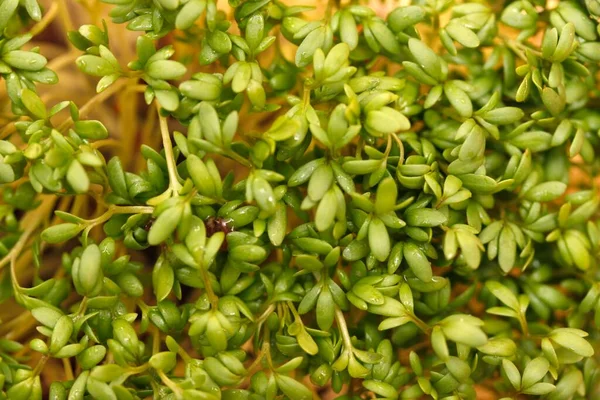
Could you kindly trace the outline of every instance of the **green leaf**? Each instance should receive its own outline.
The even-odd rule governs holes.
[[[557,116],[564,110],[565,106],[565,99],[558,94],[555,90],[549,87],[545,87],[542,92],[542,100],[544,104],[548,110],[553,116]]]
[[[442,225],[446,223],[447,219],[446,215],[441,212],[440,211],[428,208],[412,208],[404,213],[404,218],[408,225],[412,226],[425,227],[434,227]]]
[[[510,308],[518,312],[520,308],[519,302],[516,296],[507,287],[496,281],[487,281],[485,285],[488,290],[501,301]]]
[[[579,355],[583,357],[592,357],[594,354],[594,349],[584,338],[577,334],[569,330],[563,329],[555,329],[550,336],[550,339],[554,342],[565,348],[570,350]]]
[[[151,367],[155,369],[167,372],[171,371],[176,365],[176,358],[177,354],[173,352],[165,351],[164,352],[154,353],[148,362]]]
[[[88,348],[82,352],[77,356],[77,360],[79,364],[84,370],[88,370],[92,368],[102,361],[106,354],[106,347],[99,345],[95,345]]]
[[[526,192],[524,196],[527,200],[539,202],[547,202],[555,200],[564,194],[568,186],[565,183],[557,181],[550,181],[548,182],[541,183],[533,187]]]
[[[334,190],[330,188],[320,201],[315,214],[315,225],[318,231],[324,231],[330,228],[333,224],[335,219],[337,207],[337,196]]]
[[[440,59],[431,48],[420,40],[412,38],[408,42],[409,49],[414,58],[427,73],[436,80],[442,80],[442,72]],[[389,15],[391,17],[393,13]]]
[[[478,347],[479,351],[485,354],[502,357],[511,357],[516,353],[517,349],[516,345],[514,341],[508,338],[491,338],[485,345]]]
[[[55,327],[58,321],[63,315],[62,313],[52,308],[46,307],[38,307],[31,310],[31,312],[34,318],[45,326],[52,329]]]
[[[62,224],[55,225],[44,230],[41,235],[41,239],[49,243],[61,243],[66,241],[74,237],[81,232],[84,228],[84,226],[78,224],[72,223],[66,223]]]
[[[385,300],[384,297],[379,290],[375,289],[374,287],[367,284],[356,284],[352,290],[354,294],[366,302],[370,304],[379,305],[383,305]]]
[[[11,66],[12,67],[26,71],[38,71],[45,67],[47,61],[45,57],[37,53],[32,52],[28,51],[16,50],[8,53],[2,56],[2,61]]]
[[[0,5],[0,32],[3,32],[7,25],[10,19],[15,12],[19,4],[19,0],[5,0]]]
[[[446,318],[441,323],[441,327],[446,338],[460,344],[472,347],[480,347],[487,343],[487,337],[480,327],[482,323],[479,319],[469,315],[459,314],[455,314]]]
[[[506,274],[515,267],[516,258],[516,254],[517,244],[512,229],[505,225],[505,226],[500,233],[498,247],[498,261],[501,268]]]
[[[272,188],[268,181],[261,177],[255,177],[252,183],[252,187],[253,195],[256,200],[259,207],[269,215],[275,213],[276,202]]]
[[[313,398],[312,393],[308,388],[300,383],[294,379],[285,375],[275,374],[275,379],[279,388],[283,393],[286,396],[291,400],[310,400]]]
[[[424,253],[418,246],[411,242],[404,243],[403,254],[406,261],[410,268],[417,278],[424,282],[427,282],[431,281],[433,275],[432,272],[431,264]]]
[[[70,317],[65,315],[58,319],[54,327],[50,342],[49,348],[52,353],[56,353],[64,347],[68,342],[73,331],[73,322]]]
[[[113,157],[107,164],[109,183],[111,188],[119,197],[127,199],[129,196],[125,174],[122,166],[121,161],[118,157]]]
[[[312,201],[318,201],[322,199],[325,194],[330,188],[333,183],[334,179],[333,170],[329,165],[325,164],[318,166],[311,176],[308,186],[308,195]]]
[[[85,193],[89,190],[90,181],[86,172],[81,163],[77,160],[72,160],[66,174],[67,181],[76,193]]]
[[[444,83],[444,92],[448,100],[461,117],[466,118],[470,118],[473,112],[471,99],[469,98],[467,94],[454,83],[451,81]]]
[[[212,179],[205,164],[200,158],[195,155],[191,154],[186,161],[187,170],[199,193],[204,196],[213,197],[216,195],[216,187]]]
[[[86,121],[76,121],[74,124],[74,130],[82,137],[88,139],[97,140],[106,139],[108,136],[108,132],[106,128],[100,121],[92,120]]]
[[[464,25],[458,20],[452,20],[445,28],[448,34],[455,40],[465,47],[470,48],[475,48],[480,45],[480,41],[478,36],[471,30]]]
[[[319,27],[309,33],[299,46],[296,52],[295,58],[295,62],[296,66],[301,67],[305,67],[312,62],[313,55],[318,48],[322,48],[325,41],[325,27]]]
[[[382,381],[370,380],[364,380],[362,383],[365,388],[370,391],[384,398],[397,398],[398,394],[395,387],[387,383]]]
[[[81,256],[81,260],[79,269],[80,273],[73,277],[78,280],[80,286],[84,292],[84,295],[94,296],[94,295],[98,290],[98,285],[102,283],[103,275],[101,264],[101,255],[98,245],[92,244],[87,246]]]
[[[342,167],[344,171],[350,174],[355,175],[364,175],[376,171],[382,164],[382,160],[351,160],[343,163]]]
[[[108,384],[100,381],[91,377],[87,381],[87,390],[93,398],[100,400],[117,400],[117,396],[112,389]]]
[[[358,38],[358,31],[356,23],[354,17],[351,13],[343,10],[340,14],[340,37],[342,41],[347,44],[350,50],[353,50],[357,47],[359,39]]]
[[[316,308],[317,323],[320,329],[324,331],[328,331],[332,326],[335,314],[335,309],[336,307],[331,293],[325,285],[321,291],[317,301]]]
[[[186,67],[182,64],[176,61],[170,60],[157,60],[147,64],[145,70],[147,74],[151,77],[155,79],[170,80],[177,79],[183,76],[186,72]]]
[[[368,232],[369,246],[376,259],[382,262],[386,260],[391,250],[390,236],[389,235],[386,227],[382,221],[378,218],[373,218],[369,224]]]
[[[555,390],[555,385],[545,382],[539,382],[523,390],[523,394],[536,395],[538,396],[547,394]]]
[[[43,119],[47,118],[47,114],[45,105],[41,99],[36,93],[26,88],[21,92],[21,100],[25,106],[34,116],[38,118]]]
[[[151,245],[157,245],[165,241],[175,230],[179,224],[183,213],[183,208],[179,204],[166,210],[160,214],[150,229],[148,236],[148,243]]]
[[[206,2],[202,0],[189,0],[181,9],[177,15],[175,22],[176,28],[180,30],[185,30],[192,27],[196,21],[204,11],[206,6]]]
[[[548,360],[542,357],[538,357],[528,362],[523,372],[521,387],[526,389],[530,387],[534,384],[541,380],[547,373],[549,368],[549,364]]]
[[[83,55],[76,60],[77,67],[82,71],[87,74],[94,76],[102,77],[113,74],[116,71],[114,67],[110,62],[103,58],[93,55]]]
[[[502,125],[511,124],[517,122],[523,118],[525,114],[520,108],[514,107],[503,107],[501,108],[494,109],[485,113],[483,117],[489,122],[495,125]]]
[[[377,191],[375,205],[375,212],[378,214],[383,214],[393,210],[395,206],[398,192],[397,186],[393,178],[387,178],[380,182]]]
[[[369,111],[367,114],[366,123],[366,127],[369,132],[375,136],[381,136],[385,134],[389,134],[409,130],[411,126],[410,121],[400,112],[392,108],[385,106],[378,110]]]
[[[509,381],[515,390],[520,390],[521,386],[521,376],[519,371],[513,362],[507,359],[502,359],[502,366],[503,370],[507,377]]]

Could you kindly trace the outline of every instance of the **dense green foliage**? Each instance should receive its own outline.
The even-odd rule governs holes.
[[[131,170],[105,146],[109,133],[102,121],[88,120],[73,101],[45,104],[35,87],[59,81],[38,48],[27,46],[44,14],[35,0],[0,1],[0,72],[8,98],[0,100],[12,117],[0,132],[0,183],[4,192],[0,212],[0,303],[18,302],[36,322],[26,343],[0,338],[0,399],[55,399],[306,399],[323,396],[317,387],[329,387],[343,398],[476,399],[476,387],[510,400],[527,396],[555,400],[597,398],[600,379],[594,349],[600,342],[600,193],[594,179],[600,172],[599,33],[600,1],[562,1],[552,8],[539,0],[461,3],[448,0],[423,0],[376,14],[371,4],[330,2],[320,20],[310,17],[310,6],[289,6],[276,0],[229,0],[230,10],[218,10],[215,0],[108,0],[111,20],[100,26],[82,25],[67,36],[79,53],[76,64],[81,72],[97,78],[98,96],[85,106],[87,110],[122,90],[139,86],[150,111],[158,114],[162,148],[125,149],[143,160],[143,170]],[[135,60],[119,60],[112,52],[108,32],[119,23],[138,32]],[[66,359],[64,380],[43,388],[41,377],[52,359]],[[169,41],[188,46],[182,55],[171,45],[156,47]],[[286,58],[293,43],[295,59]],[[81,200],[94,204],[90,213]]]

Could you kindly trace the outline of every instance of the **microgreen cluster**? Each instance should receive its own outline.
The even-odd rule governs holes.
[[[62,101],[45,101],[38,90],[51,91],[60,78],[33,41],[55,17],[70,22],[68,2],[55,0],[47,11],[34,0],[4,0],[0,2],[0,76],[5,86],[0,127],[0,300],[3,318],[0,332],[0,400],[167,399],[236,400],[338,398],[435,399],[446,400],[543,398],[549,400],[600,398],[600,374],[594,348],[600,344],[600,195],[598,184],[600,154],[600,0],[548,2],[544,0],[490,1],[417,0],[401,6],[365,1],[330,1],[315,13],[312,6],[288,5],[278,0],[229,0],[227,7],[212,0],[124,0],[80,1],[99,24],[74,25],[67,35],[77,72],[95,84],[97,95],[79,106],[61,90]],[[107,129],[108,121],[87,118],[95,107],[124,91],[140,97],[142,106],[117,110],[146,132]],[[121,26],[136,33],[134,50],[116,52],[111,33]],[[96,18],[102,9],[108,10],[109,21]]]

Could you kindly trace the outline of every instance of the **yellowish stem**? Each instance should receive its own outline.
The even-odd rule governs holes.
[[[22,221],[22,225],[25,229],[18,241],[14,245],[11,250],[0,262],[0,268],[4,267],[10,261],[16,261],[17,257],[21,254],[23,249],[28,241],[30,237],[49,213],[56,201],[56,197],[50,196],[44,196],[42,203],[39,207],[26,214]]]
[[[353,348],[350,335],[348,329],[344,314],[343,313],[340,308],[336,306],[335,313],[335,318],[337,322],[340,332],[342,336],[344,346],[347,351],[349,351]]]
[[[137,81],[137,77],[133,79],[122,79],[117,81],[105,90],[91,98],[86,104],[79,109],[79,118],[84,119],[91,110],[125,87],[133,82]],[[59,131],[64,132],[73,124],[74,120],[70,117],[62,123],[58,128]]]
[[[157,372],[163,383],[175,394],[177,398],[182,398],[183,393],[182,389],[177,386],[170,378],[168,378],[164,372],[159,370]]]
[[[37,24],[33,26],[29,32],[32,36],[36,36],[45,30],[49,24],[53,22],[59,10],[59,5],[57,2],[53,2],[48,10],[44,16]]]
[[[68,11],[68,6],[67,8],[66,0],[57,0],[56,3],[58,3],[59,11],[63,24],[63,26],[66,32],[69,32],[74,30],[74,26]],[[69,45],[72,46],[70,43],[69,41]]]
[[[180,183],[178,178],[171,139],[166,118],[160,114],[160,106],[157,101],[156,106],[159,118],[160,130],[163,143],[163,147],[165,152],[165,156],[167,163],[169,177],[170,183],[170,187],[173,191],[178,192],[182,187]]]
[[[73,380],[74,378],[72,367],[69,359],[68,358],[64,358],[63,361],[63,367],[65,372],[65,376],[68,381]]]

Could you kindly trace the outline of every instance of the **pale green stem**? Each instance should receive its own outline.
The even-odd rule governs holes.
[[[122,90],[124,86],[126,86],[131,83],[131,79],[122,79],[117,81],[105,90],[97,94],[93,97],[83,106],[79,110],[79,118],[81,119],[85,118],[88,113],[95,107],[103,102],[111,96],[116,93]],[[70,117],[62,123],[57,129],[61,132],[65,131],[74,123],[73,119]]]
[[[252,168],[252,164],[247,160],[242,157],[234,151],[232,150],[225,150],[225,155],[229,157],[235,161],[248,168]]]
[[[183,395],[183,390],[176,385],[170,378],[168,378],[164,372],[158,369],[157,373],[161,379],[164,384],[175,394],[178,399],[181,399]]]
[[[154,211],[154,207],[146,206],[119,206],[111,205],[105,213],[98,217],[92,220],[88,220],[86,225],[85,231],[88,232],[93,228],[98,225],[104,222],[109,220],[113,215],[118,214],[152,214]]]
[[[172,144],[166,118],[160,114],[160,106],[157,101],[156,106],[157,110],[159,119],[160,128],[165,156],[167,163],[167,165],[170,183],[170,187],[173,191],[178,192],[182,187],[179,181],[177,173]]]
[[[353,347],[350,335],[348,329],[344,314],[343,313],[340,308],[336,306],[335,311],[335,318],[337,322],[340,332],[342,336],[344,346],[347,351],[351,351]]]

